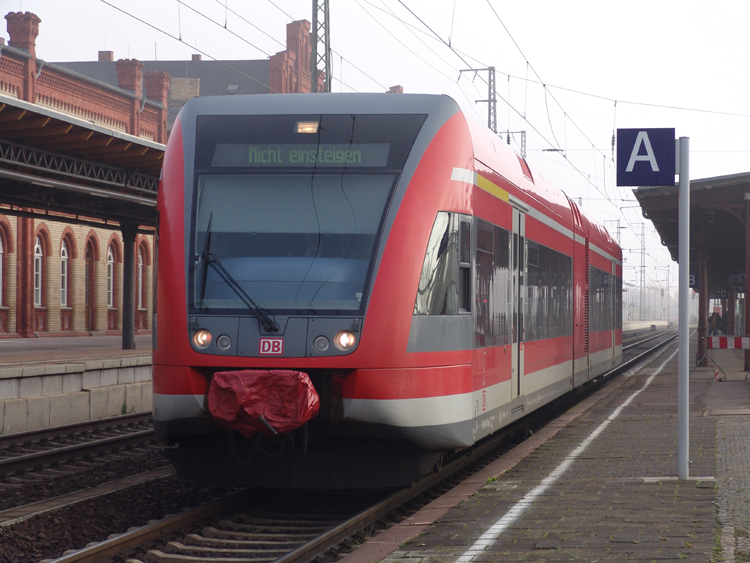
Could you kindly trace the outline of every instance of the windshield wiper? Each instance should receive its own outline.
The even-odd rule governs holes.
[[[202,263],[201,282],[200,303],[202,308],[208,309],[205,305],[204,301],[206,286],[208,265],[210,261],[210,248],[212,228],[211,230],[212,222],[212,211],[209,216],[206,233],[206,237],[203,251],[201,255]]]
[[[269,332],[278,332],[280,326],[269,315],[266,311],[257,305],[249,296],[235,279],[224,267],[218,257],[210,252],[211,231],[212,213],[210,213],[206,236],[206,240],[203,252],[201,256],[203,262],[202,266],[201,305],[204,305],[204,300],[207,276],[207,270],[209,265],[215,270],[222,279],[236,294],[245,303],[248,308],[256,317],[261,325]]]

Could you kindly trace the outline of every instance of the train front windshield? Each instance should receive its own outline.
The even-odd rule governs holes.
[[[260,307],[278,314],[357,314],[363,312],[377,243],[393,191],[425,116],[418,115],[299,115],[295,116],[201,116],[198,120],[196,152],[196,177],[191,244],[191,311],[198,312],[244,313],[248,308],[242,292]]]

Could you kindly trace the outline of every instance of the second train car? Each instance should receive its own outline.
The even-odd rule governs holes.
[[[587,218],[569,197],[545,181],[499,139],[446,96],[383,94],[284,95],[198,97],[184,105],[169,138],[159,193],[158,267],[153,362],[154,416],[158,438],[176,447],[170,453],[180,474],[203,481],[277,487],[367,487],[408,484],[450,456],[620,363],[622,354],[621,305],[622,255],[606,229]]]

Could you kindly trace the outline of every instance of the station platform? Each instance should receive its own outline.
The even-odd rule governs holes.
[[[152,334],[136,334],[134,340],[136,348],[131,350],[122,350],[122,336],[85,336],[0,339],[0,367],[5,367],[23,364],[23,365],[74,362],[85,360],[108,359],[151,354],[152,340]]]
[[[648,362],[617,378],[533,436],[403,522],[379,532],[364,545],[344,558],[339,563],[366,563],[389,561],[393,563],[458,563],[496,561],[558,562],[563,561],[694,561],[750,561],[750,379],[745,380],[743,350],[711,350],[711,356],[727,374],[726,381],[715,381],[714,366],[696,368],[690,376],[689,480],[678,480],[677,341]],[[695,331],[691,336],[691,362],[695,357],[697,340]]]
[[[140,334],[135,337],[136,349],[122,350],[122,336],[76,336],[53,338],[20,338],[0,339],[0,433],[13,434],[130,413],[150,412],[152,408],[151,359],[152,334]]]

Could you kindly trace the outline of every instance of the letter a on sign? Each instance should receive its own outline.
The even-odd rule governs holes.
[[[675,185],[675,129],[617,129],[617,186],[658,186]]]
[[[639,131],[629,160],[626,168],[626,172],[632,172],[636,161],[646,161],[650,163],[653,172],[659,172],[659,168],[648,135],[648,131]],[[641,156],[640,152],[641,144],[645,147],[646,154]]]

